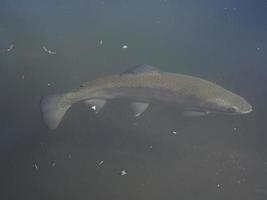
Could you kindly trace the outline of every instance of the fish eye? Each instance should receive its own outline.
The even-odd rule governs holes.
[[[237,109],[233,107],[230,107],[226,110],[229,112],[233,113],[237,112]]]

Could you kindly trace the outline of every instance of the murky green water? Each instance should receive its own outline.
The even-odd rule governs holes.
[[[267,8],[267,1],[227,1],[195,0],[179,1],[171,0],[125,1],[67,0],[31,1],[1,0],[0,5],[0,112],[1,181],[0,199],[7,200],[14,199],[77,199],[107,199],[111,200],[136,199],[154,200],[159,199],[236,199],[267,199],[267,141],[266,130],[267,72],[266,68],[267,30],[266,16]],[[106,75],[120,73],[132,66],[141,63],[151,64],[165,71],[194,75],[213,81],[245,97],[253,105],[253,112],[247,115],[236,116],[226,115],[213,115],[197,118],[183,118],[174,108],[151,108],[138,119],[134,118],[126,103],[117,101],[106,107],[96,116],[86,105],[78,104],[70,109],[59,128],[51,132],[43,123],[39,106],[40,96],[70,90],[89,80]],[[57,54],[48,54],[48,50]],[[13,43],[14,47],[7,51]]]

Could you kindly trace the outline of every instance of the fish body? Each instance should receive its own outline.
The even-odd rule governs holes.
[[[175,104],[179,106],[184,111],[185,115],[192,116],[201,115],[214,112],[242,114],[248,113],[252,111],[251,105],[242,97],[227,90],[216,84],[200,78],[186,75],[164,72],[160,72],[157,68],[147,65],[141,65],[133,68],[121,74],[108,76],[83,84],[79,88],[64,94],[48,96],[43,98],[41,102],[41,106],[46,124],[48,125],[50,129],[55,129],[59,124],[62,118],[69,107],[75,103],[82,101],[91,106],[98,112],[105,104],[107,100],[114,99],[126,99],[131,102],[135,115],[138,116],[144,112],[150,103],[155,102]]]

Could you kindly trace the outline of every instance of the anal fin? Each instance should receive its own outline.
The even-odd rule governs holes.
[[[141,115],[147,108],[149,105],[148,103],[138,102],[133,102],[131,105],[135,116],[137,117]]]

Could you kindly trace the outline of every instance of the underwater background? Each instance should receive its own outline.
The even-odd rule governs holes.
[[[7,200],[48,200],[70,199],[81,200],[89,199],[130,200],[138,199],[155,200],[189,199],[218,200],[222,199],[262,200],[267,199],[267,106],[267,0],[259,0],[128,0],[0,0],[0,159],[0,200]],[[151,107],[139,118],[135,118],[125,102],[116,101],[106,107],[97,115],[87,106],[79,103],[73,106],[67,113],[59,127],[53,131],[48,130],[42,120],[39,104],[42,96],[57,93],[65,92],[77,87],[84,82],[107,75],[120,73],[135,65],[144,63],[152,65],[164,71],[193,75],[212,81],[244,97],[253,107],[253,112],[246,115],[214,115],[193,118],[183,117],[173,108],[160,109]]]

